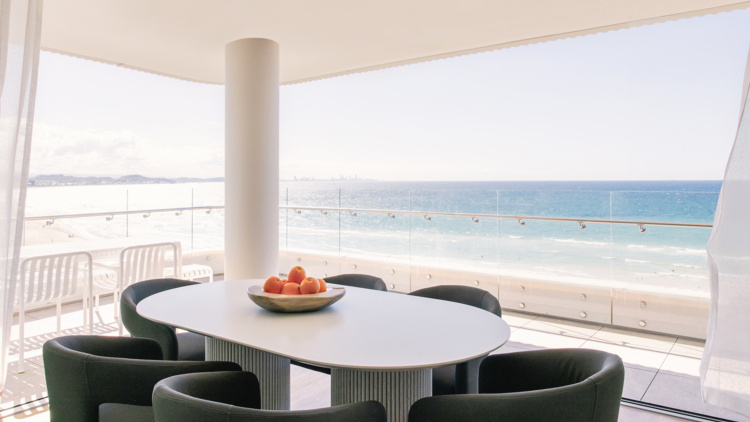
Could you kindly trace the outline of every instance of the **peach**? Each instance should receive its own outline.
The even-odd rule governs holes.
[[[300,293],[304,295],[305,294],[315,294],[319,292],[320,288],[320,284],[316,278],[310,277],[306,277],[300,285]]]
[[[327,286],[325,281],[323,280],[325,279],[318,279],[320,286],[319,294],[327,291]]]
[[[292,282],[285,284],[281,290],[281,294],[286,295],[300,295],[300,285],[296,283],[290,283]]]
[[[289,282],[288,279],[283,279],[281,280],[283,284],[285,284]]]
[[[295,266],[289,271],[288,278],[289,282],[296,283],[300,283],[306,278],[306,274],[304,269],[300,266]]]
[[[278,294],[281,293],[282,287],[284,286],[284,282],[278,277],[272,276],[267,279],[263,285],[263,289],[265,292]]]

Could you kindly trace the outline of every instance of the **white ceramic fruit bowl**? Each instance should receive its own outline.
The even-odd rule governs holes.
[[[261,286],[255,285],[248,288],[247,293],[249,298],[257,305],[267,310],[274,312],[287,313],[310,312],[319,310],[327,307],[338,301],[345,295],[346,291],[343,287],[328,287],[327,291],[323,293],[300,295],[286,295],[270,293],[265,292]]]

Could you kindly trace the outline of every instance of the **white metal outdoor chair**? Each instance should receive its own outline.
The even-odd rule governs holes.
[[[170,263],[174,274],[182,274],[181,248],[178,242],[165,242],[161,243],[129,247],[122,250],[120,254],[117,285],[115,291],[115,315],[118,319],[119,335],[123,335],[123,326],[119,318],[119,294],[130,285],[144,280],[164,278],[165,269]],[[167,252],[171,249],[173,253],[173,260],[169,262]]]
[[[92,255],[87,252],[75,252],[71,253],[32,257],[24,259],[20,264],[14,285],[19,291],[14,292],[19,309],[19,361],[18,372],[22,374],[25,370],[24,351],[25,336],[24,332],[25,314],[25,305],[41,302],[57,301],[57,336],[61,336],[61,329],[62,299],[75,295],[80,282],[83,288],[83,325],[84,333],[88,330],[89,334],[93,334],[93,315],[92,302],[93,272],[89,270],[92,266]]]

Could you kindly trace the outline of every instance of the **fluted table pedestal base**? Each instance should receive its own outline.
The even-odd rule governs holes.
[[[206,361],[226,361],[238,363],[244,370],[254,373],[259,380],[261,392],[261,408],[268,410],[290,410],[290,359],[241,345],[210,337],[206,337]]]
[[[407,422],[409,409],[413,403],[422,398],[432,396],[432,369],[398,371],[368,371],[352,369],[343,369],[331,368],[331,406],[340,405],[370,400],[377,400],[385,406],[389,422]]]

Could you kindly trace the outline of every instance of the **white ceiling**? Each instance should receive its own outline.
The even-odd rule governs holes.
[[[713,0],[302,0],[44,0],[42,49],[192,81],[222,84],[224,80],[224,45],[234,40],[255,37],[272,39],[281,45],[281,82],[288,84],[424,61],[504,48],[750,7],[750,1]]]

